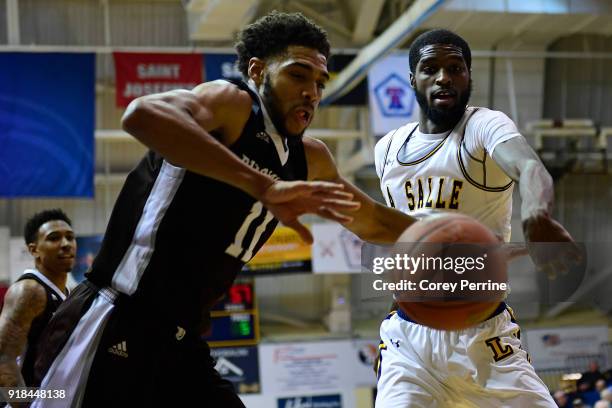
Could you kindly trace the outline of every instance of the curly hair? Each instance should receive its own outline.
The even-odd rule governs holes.
[[[259,19],[246,27],[238,33],[238,40],[235,45],[238,56],[237,67],[246,79],[248,75],[248,68],[249,60],[254,57],[264,59],[283,54],[290,45],[302,46],[316,49],[328,59],[330,52],[330,45],[325,31],[320,27],[300,13],[285,13],[275,11]]]
[[[57,208],[42,211],[33,215],[26,223],[24,230],[24,237],[26,244],[34,243],[37,239],[38,229],[44,224],[50,221],[63,221],[71,226],[72,222],[64,212],[61,209]]]
[[[427,45],[442,44],[450,44],[461,48],[464,60],[468,69],[471,69],[471,51],[469,46],[463,38],[451,31],[443,29],[433,29],[420,34],[412,43],[409,50],[409,63],[411,72],[414,73],[416,69],[417,64],[420,59],[420,50]]]

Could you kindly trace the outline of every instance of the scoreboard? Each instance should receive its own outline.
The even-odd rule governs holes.
[[[239,278],[230,288],[225,297],[218,303],[214,307],[211,312],[211,330],[210,335],[203,337],[211,347],[226,347],[252,345],[256,345],[259,340],[259,325],[258,312],[255,299],[254,286],[253,278]]]

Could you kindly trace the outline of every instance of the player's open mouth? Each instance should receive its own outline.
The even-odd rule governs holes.
[[[308,110],[303,108],[299,108],[294,112],[296,112],[296,116],[299,122],[301,122],[304,126],[308,125],[309,121],[312,116],[312,113]]]
[[[450,107],[456,103],[456,92],[449,90],[442,91],[437,91],[432,94],[432,103],[438,106],[443,107]]]
[[[439,92],[435,92],[432,96],[432,99],[437,100],[443,101],[447,101],[454,100],[456,97],[456,93],[453,91],[437,91]]]

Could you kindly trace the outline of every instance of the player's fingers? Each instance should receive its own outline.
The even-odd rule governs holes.
[[[354,196],[352,193],[345,191],[335,190],[331,190],[333,191],[316,191],[312,193],[312,197],[330,198],[343,199],[348,200],[352,200]]]
[[[557,276],[557,272],[555,268],[549,263],[542,265],[538,267],[538,272],[546,274],[549,280],[556,280]]]
[[[307,244],[312,244],[313,242],[313,237],[310,231],[301,223],[296,219],[296,220],[289,222],[285,222],[284,225],[296,231],[300,236],[303,241]]]
[[[503,245],[505,255],[508,261],[524,256],[529,254],[529,251],[527,247],[524,243],[509,243]]]
[[[569,271],[569,269],[568,265],[562,262],[557,262],[555,266],[555,270],[556,270],[558,275],[563,276],[567,275]]]
[[[353,217],[348,216],[340,213],[328,207],[322,206],[317,213],[321,217],[335,221],[344,224],[349,223],[353,221]]]
[[[341,200],[335,199],[322,199],[324,206],[336,210],[341,210],[356,211],[361,207],[361,203],[356,201]]]
[[[566,252],[566,258],[576,263],[577,264],[583,261],[584,254],[580,247],[574,242],[570,242],[570,246]]]
[[[316,192],[322,193],[323,192],[331,192],[345,189],[343,184],[324,181],[297,181],[292,183],[291,189],[295,192],[302,194],[312,194]]]

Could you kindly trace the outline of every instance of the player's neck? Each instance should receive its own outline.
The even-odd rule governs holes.
[[[62,271],[57,272],[45,267],[42,263],[36,263],[36,269],[40,272],[46,277],[60,290],[65,293],[66,289],[67,273]]]
[[[431,121],[423,111],[421,111],[419,121],[419,132],[426,134],[435,134],[442,133],[446,132],[450,130],[454,127],[454,124],[437,124]]]

